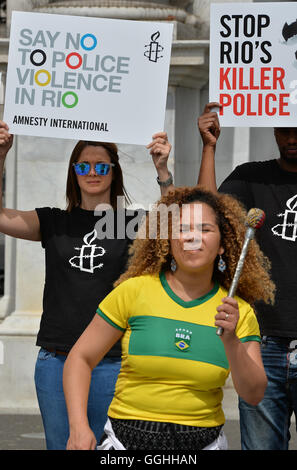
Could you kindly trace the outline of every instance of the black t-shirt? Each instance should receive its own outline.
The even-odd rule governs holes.
[[[128,250],[132,240],[127,237],[126,229],[130,223],[129,237],[133,229],[137,230],[137,223],[143,214],[139,211],[107,211],[95,216],[94,212],[76,208],[69,212],[55,208],[44,207],[36,209],[40,222],[42,245],[45,249],[46,271],[43,301],[43,312],[36,344],[41,347],[69,351],[94,316],[99,303],[113,289],[113,284],[125,270],[128,257]],[[121,356],[120,342],[117,343],[106,356]]]
[[[253,207],[264,210],[266,216],[264,224],[256,233],[256,238],[262,250],[271,261],[272,269],[271,274],[276,286],[276,298],[275,305],[271,306],[261,302],[256,304],[260,328],[262,335],[271,335],[287,337],[297,337],[297,271],[296,267],[297,253],[297,173],[282,170],[276,159],[262,162],[251,162],[238,166],[220,186],[219,191],[236,196],[245,206],[247,210]]]

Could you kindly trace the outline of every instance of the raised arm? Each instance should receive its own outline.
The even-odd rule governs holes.
[[[203,144],[202,155],[200,169],[197,183],[214,192],[218,191],[217,190],[215,168],[215,154],[216,146],[220,133],[220,126],[217,112],[211,110],[215,107],[219,108],[222,106],[218,103],[212,102],[206,105],[203,113],[198,119],[198,126],[201,136]]]
[[[168,169],[167,163],[172,146],[168,141],[167,132],[159,132],[152,136],[153,139],[151,143],[146,146],[150,151],[158,176],[158,182],[160,186],[161,194],[163,196],[169,191],[174,188],[172,176]]]
[[[238,304],[234,298],[227,297],[222,300],[222,304],[218,306],[215,325],[220,326],[224,329],[221,339],[224,345],[226,354],[230,367],[233,382],[236,392],[248,403],[254,406],[258,404],[263,398],[267,384],[267,380],[261,356],[260,346],[257,341],[250,341],[242,343],[235,333],[236,326],[239,318]]]
[[[100,361],[117,340],[122,336],[123,332],[112,326],[96,314],[91,322],[71,350],[64,365],[63,380],[64,391],[67,407],[69,420],[70,436],[67,445],[67,450],[91,450],[95,449],[96,443],[96,439],[92,431],[89,426],[87,415],[87,404],[92,370]]]
[[[3,176],[6,156],[12,145],[13,141],[13,137],[9,132],[6,122],[0,121],[0,232],[13,237],[31,240],[34,241],[40,241],[41,237],[40,232],[40,225],[38,216],[35,210],[29,211],[22,211],[11,209],[3,208]]]

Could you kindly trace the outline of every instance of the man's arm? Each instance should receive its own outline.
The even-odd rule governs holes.
[[[198,126],[203,143],[202,156],[198,180],[198,184],[203,186],[207,189],[214,192],[219,192],[231,195],[236,198],[248,209],[253,206],[253,202],[247,181],[247,175],[249,172],[249,164],[244,164],[237,167],[235,169],[223,182],[217,189],[215,169],[215,156],[216,146],[220,133],[220,126],[217,112],[211,111],[214,107],[221,107],[220,103],[212,102],[206,105],[203,113],[198,120]]]
[[[213,102],[206,105],[203,113],[198,120],[198,126],[202,140],[203,145],[200,169],[197,183],[214,192],[217,192],[215,168],[215,154],[216,146],[220,133],[220,126],[217,112],[212,111],[212,108],[222,106],[218,103]]]

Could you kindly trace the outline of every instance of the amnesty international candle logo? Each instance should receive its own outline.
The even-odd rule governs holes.
[[[282,218],[282,223],[276,225],[272,227],[272,231],[274,235],[279,236],[284,240],[294,241],[295,243],[297,236],[297,195],[295,195],[286,201],[286,207],[285,212],[277,215]]]
[[[12,133],[16,134],[147,145],[155,132],[163,130],[164,126],[172,37],[173,25],[147,22],[26,12],[13,12],[12,16],[5,102],[4,117]]]
[[[75,250],[78,251],[78,255],[71,258],[69,262],[71,266],[85,272],[94,273],[95,269],[101,269],[104,265],[100,258],[105,255],[106,250],[102,247],[98,246],[94,243],[97,238],[97,232],[98,231],[94,230],[84,236],[83,241],[83,245],[79,247],[75,247]]]
[[[289,24],[286,22],[282,30],[282,34],[285,40],[286,41],[291,38],[297,35],[297,20]]]
[[[157,40],[160,36],[160,32],[158,30],[156,33],[152,34],[151,38],[151,42],[147,45],[145,46],[146,50],[144,54],[151,62],[156,62],[161,58],[164,56],[160,55],[164,48]]]

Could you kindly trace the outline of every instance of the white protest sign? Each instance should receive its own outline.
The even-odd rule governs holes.
[[[115,142],[145,145],[150,142],[153,134],[163,130],[164,124],[173,28],[173,24],[121,20],[24,12],[13,12],[12,16],[5,102],[4,118],[13,134]]]
[[[223,106],[219,114],[221,126],[232,126],[295,127],[297,122],[297,12],[296,3],[287,3],[223,3],[211,5],[210,40],[210,80],[209,97],[210,101],[220,102]]]

